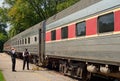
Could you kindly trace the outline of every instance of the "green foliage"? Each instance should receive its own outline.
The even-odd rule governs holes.
[[[7,24],[5,23],[9,20],[7,16],[7,10],[8,12],[7,8],[0,8],[0,24],[1,22],[5,24]]]
[[[9,32],[10,35],[8,36],[12,37],[17,34],[32,26],[37,23],[38,23],[39,18],[38,18],[31,8],[30,4],[29,6],[28,3],[29,2],[22,0],[18,0],[14,2],[16,3],[11,7],[10,8],[8,12],[8,16],[10,20],[11,26],[12,26]]]
[[[5,41],[6,43],[7,38],[8,38],[6,34],[2,33],[0,33],[0,53],[3,49],[3,45]]]
[[[13,27],[11,27],[10,31],[9,29],[8,37],[10,38],[16,35],[17,33],[16,29]]]
[[[81,0],[64,0],[64,2],[63,3],[59,3],[59,5],[57,5],[57,11],[59,12],[68,7],[74,4],[79,1]]]
[[[12,26],[9,32],[9,37],[12,37],[17,34],[34,25],[50,17],[64,9],[72,5],[78,1],[80,0],[5,0],[5,3],[9,5],[10,6],[7,10],[7,18],[8,16],[7,21],[8,19],[11,26]]]
[[[22,0],[17,0],[15,4],[14,3],[13,7],[10,8],[8,14],[9,17],[11,21],[10,22],[13,27],[12,27],[10,31],[12,33],[14,31],[13,37],[16,33],[17,34],[23,31],[33,25],[37,23],[35,22],[39,23],[36,21],[38,20],[34,13],[30,8],[30,7],[26,1]]]
[[[7,4],[12,7],[15,3],[16,0],[4,0],[6,4]]]
[[[0,69],[0,81],[5,81],[4,77]]]
[[[7,39],[7,33],[5,29],[6,27],[7,29],[7,27],[6,23],[7,19],[5,12],[7,12],[5,10],[7,9],[0,8],[0,51],[4,50],[3,49],[3,45],[4,43]]]
[[[36,13],[36,15],[38,15],[40,19],[44,20],[52,16],[57,13],[70,6],[79,1],[81,0],[27,0],[29,4],[33,7],[33,11],[37,12]]]

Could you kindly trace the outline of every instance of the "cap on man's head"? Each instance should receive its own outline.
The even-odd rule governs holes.
[[[14,50],[16,49],[12,48],[10,49]]]

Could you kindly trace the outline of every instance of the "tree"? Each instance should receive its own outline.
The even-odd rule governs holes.
[[[7,32],[5,31],[6,25],[7,24],[0,23],[0,53],[3,49],[3,45],[5,41],[6,43],[7,37],[8,39]]]
[[[8,12],[7,16],[9,20],[10,25],[12,26],[9,32],[10,35],[8,36],[12,37],[17,34],[34,25],[50,17],[64,9],[70,6],[71,5],[72,5],[78,1],[80,0],[5,0],[5,3],[9,5],[9,8],[7,10],[7,14]]]
[[[7,28],[6,20],[7,21],[8,20],[6,16],[6,11],[5,10],[7,9],[3,8],[0,8],[0,51],[4,50],[3,49],[3,45],[4,43],[7,39],[8,38],[7,33],[5,29],[6,28]]]
[[[40,19],[44,20],[52,16],[57,13],[70,6],[79,1],[81,0],[27,0],[29,4],[33,7],[33,11],[35,11],[37,15],[38,15]]]
[[[0,53],[3,49],[3,45],[5,41],[6,43],[7,37],[8,39],[7,32],[5,30],[6,26],[7,25],[0,22]]]
[[[57,10],[59,12],[66,8],[74,4],[77,2],[81,0],[60,0],[60,1],[62,1],[62,2],[59,2],[59,5],[57,6]],[[59,1],[59,0],[58,0]]]
[[[16,0],[13,6],[9,8],[8,15],[8,16],[10,20],[11,26],[12,26],[9,32],[10,32],[11,35],[8,35],[12,37],[17,34],[34,25],[35,24],[37,24],[39,19],[36,15],[31,8],[31,6],[29,6],[27,2],[23,0]],[[12,34],[13,32],[14,30],[14,34]]]
[[[7,37],[7,36],[2,33],[0,33],[0,53],[3,49],[3,45],[5,41],[6,43]]]

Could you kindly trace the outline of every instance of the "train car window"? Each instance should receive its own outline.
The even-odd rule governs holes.
[[[19,40],[19,46],[21,44],[21,40]]]
[[[52,30],[54,31],[51,31],[51,40],[56,40],[56,30]]]
[[[18,39],[17,41],[17,46],[18,44]]]
[[[101,33],[107,32],[114,31],[114,14],[112,13],[108,13],[110,14],[103,15],[98,17],[98,32]]]
[[[84,21],[82,22],[80,22],[76,24],[76,36],[82,36],[86,35],[86,22]]]
[[[34,41],[37,42],[37,37],[34,37]]]
[[[28,37],[28,44],[30,44],[30,37]]]
[[[20,46],[22,44],[22,40],[20,40]]]
[[[61,35],[62,39],[68,38],[68,27],[63,27],[61,30]]]
[[[22,39],[22,44],[24,44],[24,39]]]
[[[15,45],[17,45],[17,41],[15,41]]]
[[[18,46],[20,44],[18,39]]]
[[[19,40],[19,46],[21,44],[21,40]]]
[[[25,44],[27,44],[27,39],[25,37]]]

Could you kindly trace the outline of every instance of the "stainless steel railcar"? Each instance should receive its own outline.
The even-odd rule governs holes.
[[[9,51],[10,47],[15,47],[19,53],[23,53],[22,52],[26,47],[31,53],[31,54],[35,56],[34,59],[39,58],[39,63],[47,64],[48,67],[55,68],[59,68],[59,71],[65,74],[81,78],[85,80],[90,78],[92,74],[93,73],[111,77],[112,78],[120,78],[120,74],[119,70],[120,64],[120,41],[119,43],[120,37],[120,0],[88,0],[90,1],[85,0],[81,0],[81,1],[70,7],[57,14],[42,22],[36,25],[21,33],[9,40],[4,44],[4,49],[5,51]]]

